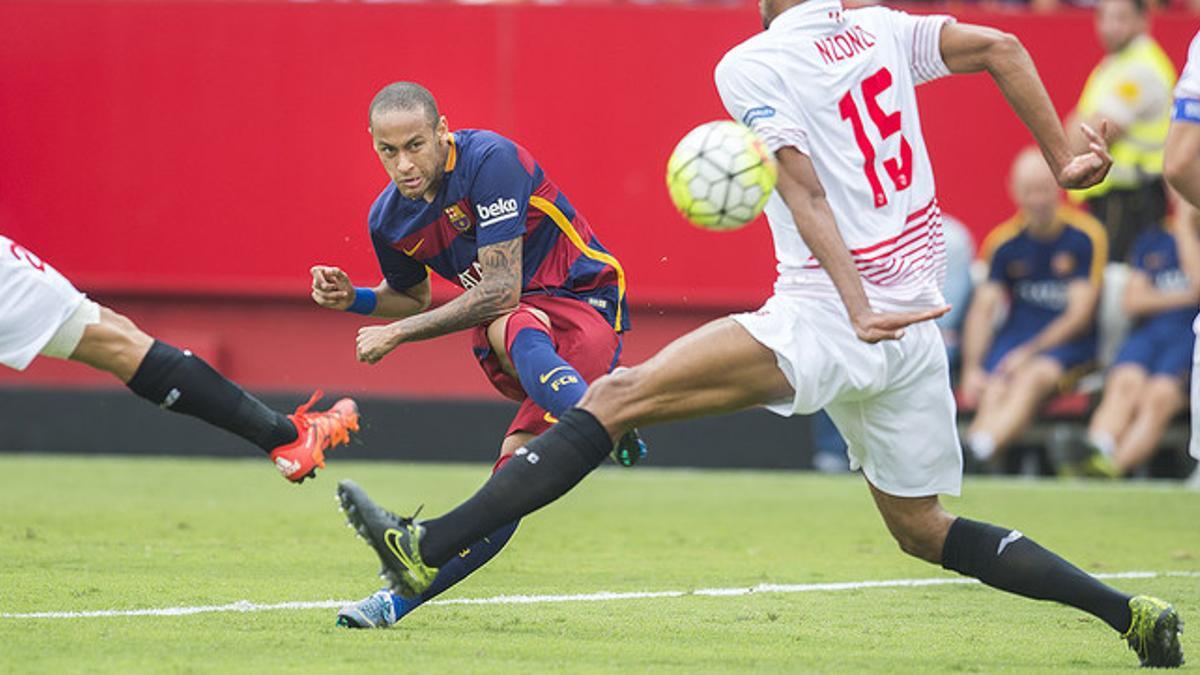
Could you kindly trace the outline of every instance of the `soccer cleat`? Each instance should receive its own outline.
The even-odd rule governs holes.
[[[1144,595],[1138,595],[1129,600],[1132,618],[1130,628],[1121,637],[1125,639],[1132,650],[1136,652],[1143,667],[1180,667],[1184,661],[1179,638],[1183,623],[1175,609],[1168,603],[1160,599]]]
[[[358,602],[342,608],[337,615],[336,625],[343,627],[359,629],[376,628],[387,628],[395,624],[398,618],[392,593],[387,589],[383,589]]]
[[[415,515],[410,518],[400,517],[375,504],[358,485],[348,479],[339,482],[337,496],[349,525],[372,546],[383,564],[382,575],[392,591],[405,598],[415,598],[429,588],[437,574],[437,568],[426,565],[421,558],[419,543],[425,528],[414,522]]]
[[[287,480],[298,483],[315,476],[317,468],[325,468],[325,451],[330,448],[349,443],[350,433],[359,431],[359,414],[357,405],[353,399],[343,397],[325,412],[309,412],[310,408],[323,396],[323,392],[317,389],[306,403],[300,406],[287,418],[296,426],[297,440],[290,444],[276,448],[269,454],[269,458]]]
[[[647,445],[636,429],[632,429],[620,438],[610,455],[614,462],[624,467],[631,467],[635,465],[647,455]]]
[[[1108,456],[1103,453],[1097,446],[1089,442],[1080,441],[1072,452],[1074,458],[1061,463],[1058,469],[1059,477],[1072,477],[1110,479],[1117,479],[1121,477],[1121,472]]]

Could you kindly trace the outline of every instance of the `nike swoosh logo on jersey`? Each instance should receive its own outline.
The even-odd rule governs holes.
[[[553,374],[561,370],[565,370],[569,368],[569,366],[564,366],[566,365],[557,367],[546,373],[539,376],[539,382],[542,384],[546,384]]]
[[[426,239],[423,238],[415,244],[411,249],[403,249],[403,252],[410,257],[414,255],[417,250],[421,248],[425,240]]]

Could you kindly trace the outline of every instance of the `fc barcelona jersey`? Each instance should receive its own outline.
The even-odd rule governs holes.
[[[375,200],[368,217],[374,249],[388,285],[401,291],[425,280],[429,270],[467,290],[481,282],[478,248],[523,237],[522,293],[575,298],[591,305],[619,332],[628,328],[624,272],[618,260],[605,249],[586,220],[548,178],[529,152],[501,135],[485,130],[461,130],[454,132],[442,182],[434,201],[405,198],[391,182]]]

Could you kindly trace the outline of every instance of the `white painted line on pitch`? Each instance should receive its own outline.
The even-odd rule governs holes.
[[[687,597],[692,596],[725,597],[769,593],[795,593],[873,589],[977,584],[979,580],[963,577],[931,578],[797,584],[761,584],[751,587],[697,589],[688,591],[605,592],[583,594],[559,595],[504,595],[485,598],[461,598],[429,601],[426,605],[520,605]],[[183,616],[205,613],[238,612],[242,613],[280,610],[325,609],[340,608],[354,601],[346,600],[300,601],[266,604],[258,604],[244,600],[222,605],[123,610],[104,610],[61,612],[0,613],[0,619],[59,619],[152,616]],[[1200,571],[1155,572],[1151,571],[1129,571],[1113,573],[1099,573],[1092,576],[1102,579],[1123,579],[1173,577],[1200,577]]]

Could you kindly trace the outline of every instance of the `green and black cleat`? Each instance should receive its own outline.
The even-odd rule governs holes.
[[[432,584],[438,569],[427,565],[421,559],[419,543],[425,529],[414,521],[415,515],[411,518],[401,517],[375,504],[358,485],[349,479],[338,482],[337,498],[350,526],[372,546],[382,563],[381,577],[385,579],[392,591],[406,598],[417,598]]]
[[[1150,596],[1138,595],[1129,600],[1132,618],[1129,630],[1121,636],[1139,657],[1142,667],[1171,668],[1180,667],[1183,663],[1183,655],[1179,637],[1182,631],[1183,622],[1174,608],[1167,602]]]
[[[619,439],[610,455],[613,461],[623,467],[632,467],[647,456],[647,445],[636,429],[631,429]]]

